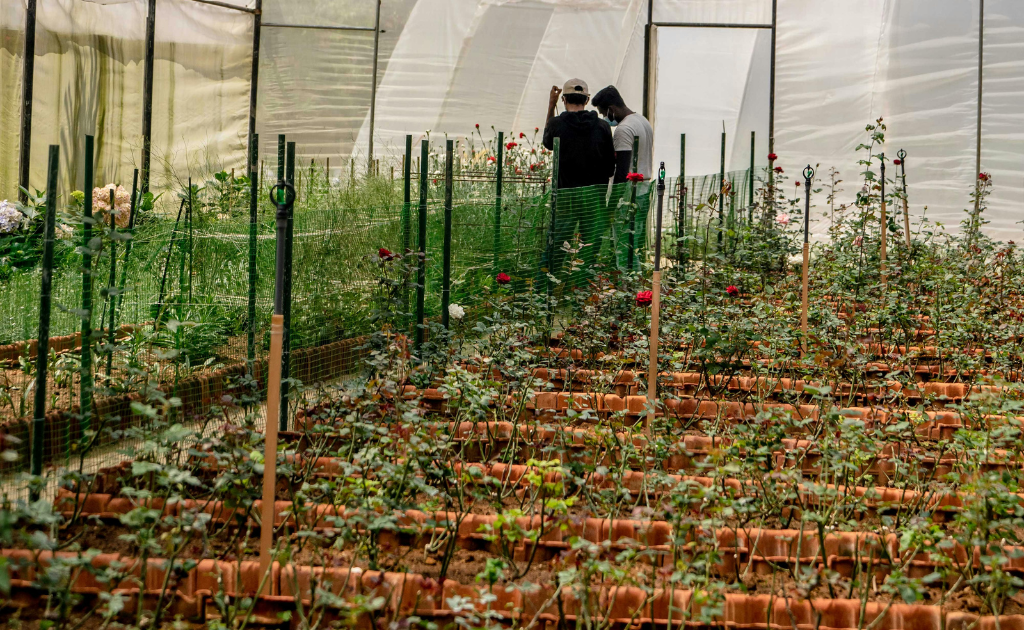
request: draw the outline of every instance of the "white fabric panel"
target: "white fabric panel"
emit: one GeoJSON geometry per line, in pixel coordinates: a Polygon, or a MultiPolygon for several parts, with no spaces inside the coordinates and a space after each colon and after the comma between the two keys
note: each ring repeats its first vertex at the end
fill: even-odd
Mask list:
{"type": "Polygon", "coordinates": [[[772,0],[653,0],[653,17],[655,22],[721,23],[736,24],[771,24],[772,0]]]}
{"type": "Polygon", "coordinates": [[[750,131],[756,132],[754,155],[755,169],[767,163],[770,98],[770,65],[771,33],[767,30],[757,30],[748,68],[742,103],[740,107],[739,116],[730,144],[732,148],[726,166],[728,170],[741,170],[748,169],[750,165],[750,131]]]}
{"type": "Polygon", "coordinates": [[[25,7],[21,2],[1,1],[0,6],[0,200],[16,195],[18,183],[18,159],[20,142],[22,74],[24,35],[25,7]]]}
{"type": "Polygon", "coordinates": [[[1024,4],[1018,0],[986,0],[984,89],[982,169],[993,175],[993,192],[989,199],[989,219],[993,222],[987,227],[997,229],[1006,234],[1006,238],[1021,240],[1021,226],[1017,223],[1024,218],[1021,210],[1024,199],[1024,100],[1024,4]]]}
{"type": "MultiPolygon", "coordinates": [[[[658,49],[659,78],[654,102],[656,119],[654,156],[656,164],[665,160],[668,173],[678,173],[680,133],[687,133],[687,174],[717,173],[720,168],[722,130],[727,133],[726,156],[727,169],[732,162],[732,145],[728,140],[736,135],[757,33],[750,29],[679,28],[659,28],[658,49]]],[[[749,145],[749,128],[744,133],[749,145]]],[[[748,159],[746,149],[742,155],[748,159]]]]}

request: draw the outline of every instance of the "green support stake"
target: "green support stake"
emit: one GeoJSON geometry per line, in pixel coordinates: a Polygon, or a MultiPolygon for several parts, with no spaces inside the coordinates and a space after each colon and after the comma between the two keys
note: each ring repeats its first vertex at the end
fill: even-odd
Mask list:
{"type": "Polygon", "coordinates": [[[494,228],[493,261],[492,270],[494,274],[500,273],[501,228],[503,172],[504,137],[502,131],[499,131],[497,140],[496,161],[496,189],[495,212],[494,228]]]}
{"type": "Polygon", "coordinates": [[[453,140],[449,139],[446,143],[445,174],[444,221],[443,244],[443,255],[441,309],[442,324],[447,330],[450,326],[450,316],[449,311],[450,301],[451,267],[452,209],[453,185],[453,157],[454,153],[453,140]]]}
{"type": "MultiPolygon", "coordinates": [[[[291,338],[290,333],[292,298],[293,253],[294,211],[294,202],[289,208],[286,231],[286,240],[283,313],[284,321],[282,361],[282,376],[280,406],[279,431],[288,431],[289,408],[290,370],[291,338]]],[[[296,146],[294,142],[287,142],[286,149],[285,178],[289,185],[294,186],[295,158],[295,152],[296,146]]],[[[296,201],[298,196],[296,192],[296,201]]]]}
{"type": "MultiPolygon", "coordinates": [[[[110,268],[106,296],[109,306],[108,336],[106,369],[105,374],[109,382],[112,370],[112,363],[116,333],[115,317],[116,293],[117,233],[116,217],[111,211],[110,216],[110,228],[111,232],[110,247],[110,268]]],[[[115,189],[111,189],[110,202],[111,208],[115,208],[115,189]]]]}
{"type": "MultiPolygon", "coordinates": [[[[560,138],[556,137],[553,139],[552,158],[552,172],[551,205],[546,252],[547,252],[547,262],[546,291],[549,301],[552,290],[551,279],[554,272],[553,266],[555,242],[555,224],[557,216],[557,207],[560,152],[560,138]]],[[[549,310],[548,317],[549,327],[552,318],[549,310]]]]}
{"type": "MultiPolygon", "coordinates": [[[[411,184],[412,162],[412,135],[408,134],[406,138],[405,156],[403,162],[404,193],[402,215],[402,255],[407,257],[411,250],[412,245],[411,226],[411,184]]],[[[403,302],[404,322],[407,331],[411,320],[410,316],[411,310],[408,281],[406,281],[403,291],[403,302]]]]}
{"type": "MultiPolygon", "coordinates": [[[[34,408],[31,437],[32,445],[30,460],[30,470],[32,475],[38,477],[42,475],[44,448],[47,384],[48,350],[49,345],[52,287],[53,254],[59,157],[59,145],[50,145],[49,154],[43,253],[41,265],[42,266],[37,355],[36,360],[36,383],[34,397],[34,408]]],[[[33,486],[30,498],[34,501],[39,499],[38,486],[33,486]]]]}
{"type": "Polygon", "coordinates": [[[685,181],[686,175],[686,165],[685,161],[686,153],[686,134],[682,133],[680,143],[680,165],[679,188],[679,197],[677,219],[677,265],[679,273],[682,274],[684,270],[685,254],[685,230],[687,196],[687,190],[685,181]]]}
{"type": "Polygon", "coordinates": [[[126,244],[124,259],[124,263],[122,267],[121,278],[118,286],[120,291],[117,297],[117,312],[119,313],[123,302],[123,298],[127,285],[127,279],[128,263],[133,246],[134,229],[137,213],[139,206],[139,192],[138,188],[139,180],[139,169],[134,169],[133,177],[132,192],[128,230],[129,237],[126,244]]]}
{"type": "Polygon", "coordinates": [[[749,205],[751,208],[751,213],[754,203],[754,192],[755,184],[754,186],[755,172],[755,132],[751,130],[750,158],[749,189],[749,205]]]}
{"type": "MultiPolygon", "coordinates": [[[[633,271],[635,263],[636,236],[635,238],[636,222],[636,209],[637,187],[636,183],[630,183],[629,212],[628,249],[627,256],[627,270],[633,271]]],[[[637,172],[638,164],[639,140],[639,136],[634,136],[633,139],[631,159],[631,174],[637,172]]]]}
{"type": "Polygon", "coordinates": [[[717,239],[720,250],[723,240],[724,207],[724,200],[720,199],[725,180],[725,165],[726,143],[726,134],[723,130],[721,137],[720,172],[719,174],[718,187],[714,192],[718,195],[718,224],[717,239]]]}
{"type": "MultiPolygon", "coordinates": [[[[93,288],[91,242],[93,238],[93,218],[92,195],[94,188],[94,136],[86,135],[85,142],[83,220],[82,256],[82,300],[80,378],[80,404],[81,424],[83,431],[91,430],[91,422],[93,393],[92,344],[92,332],[93,288]]],[[[45,355],[48,351],[45,346],[40,346],[45,355]]]]}
{"type": "Polygon", "coordinates": [[[428,173],[429,163],[429,140],[423,139],[421,145],[420,172],[419,176],[420,194],[418,220],[418,241],[417,246],[419,254],[417,281],[416,326],[414,338],[414,344],[416,355],[420,357],[424,340],[425,312],[426,258],[427,220],[428,173]]]}
{"type": "Polygon", "coordinates": [[[256,355],[256,287],[258,279],[257,265],[258,203],[259,190],[258,185],[258,134],[253,134],[250,147],[250,164],[249,235],[247,334],[247,362],[249,373],[252,373],[256,355]]]}

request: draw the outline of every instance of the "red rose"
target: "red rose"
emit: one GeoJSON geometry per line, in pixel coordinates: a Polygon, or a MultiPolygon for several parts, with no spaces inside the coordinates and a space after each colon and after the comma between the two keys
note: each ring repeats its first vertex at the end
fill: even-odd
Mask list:
{"type": "Polygon", "coordinates": [[[635,302],[637,306],[643,307],[651,305],[653,299],[653,295],[652,291],[641,291],[637,293],[635,298],[635,302]]]}
{"type": "Polygon", "coordinates": [[[519,137],[521,139],[525,138],[525,134],[522,132],[520,132],[519,137]]]}
{"type": "Polygon", "coordinates": [[[476,125],[475,123],[475,128],[478,129],[480,128],[480,126],[478,122],[476,125]]]}
{"type": "Polygon", "coordinates": [[[625,180],[632,182],[644,182],[644,177],[642,173],[628,173],[625,180]]]}
{"type": "Polygon", "coordinates": [[[506,144],[506,149],[510,150],[517,146],[518,146],[516,142],[510,142],[506,144]]]}
{"type": "Polygon", "coordinates": [[[983,172],[978,174],[978,178],[979,180],[984,182],[989,181],[990,177],[990,175],[986,173],[983,172]]]}
{"type": "Polygon", "coordinates": [[[383,261],[389,261],[394,258],[394,254],[387,249],[382,247],[378,250],[378,254],[379,258],[383,261]]]}
{"type": "Polygon", "coordinates": [[[780,166],[776,166],[773,170],[777,173],[782,173],[784,172],[782,167],[780,166]]]}
{"type": "Polygon", "coordinates": [[[487,158],[488,162],[496,162],[496,157],[494,156],[490,156],[487,158]]]}
{"type": "Polygon", "coordinates": [[[739,295],[739,290],[735,285],[731,285],[726,288],[726,290],[727,294],[734,297],[738,295],[739,295]]]}
{"type": "Polygon", "coordinates": [[[506,273],[502,272],[496,276],[496,280],[497,284],[501,285],[505,285],[511,282],[511,278],[506,273]]]}
{"type": "Polygon", "coordinates": [[[795,183],[796,186],[799,187],[801,186],[801,183],[798,179],[795,183]]]}
{"type": "Polygon", "coordinates": [[[437,179],[433,179],[433,184],[436,185],[437,185],[439,180],[437,179]]]}
{"type": "Polygon", "coordinates": [[[536,170],[537,164],[531,164],[530,166],[530,170],[532,171],[536,170]]]}
{"type": "Polygon", "coordinates": [[[769,161],[773,161],[777,159],[777,155],[774,153],[769,153],[768,156],[769,161]]]}
{"type": "Polygon", "coordinates": [[[900,159],[899,160],[898,158],[893,160],[893,164],[898,166],[899,165],[902,163],[900,159]]]}

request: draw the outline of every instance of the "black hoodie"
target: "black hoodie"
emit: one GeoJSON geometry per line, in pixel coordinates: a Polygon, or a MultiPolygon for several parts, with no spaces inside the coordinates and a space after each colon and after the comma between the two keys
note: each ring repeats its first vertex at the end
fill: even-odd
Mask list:
{"type": "Polygon", "coordinates": [[[553,149],[553,138],[560,138],[558,189],[607,184],[615,169],[615,154],[610,125],[599,117],[593,109],[575,112],[564,112],[548,121],[544,130],[543,145],[549,150],[553,149]]]}

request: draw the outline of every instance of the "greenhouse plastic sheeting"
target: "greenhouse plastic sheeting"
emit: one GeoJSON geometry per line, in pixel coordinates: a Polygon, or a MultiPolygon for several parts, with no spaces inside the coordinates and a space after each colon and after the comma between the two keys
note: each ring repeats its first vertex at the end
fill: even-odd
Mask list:
{"type": "MultiPolygon", "coordinates": [[[[778,0],[775,147],[787,176],[795,176],[806,163],[817,164],[822,177],[834,166],[843,180],[841,200],[852,200],[861,183],[855,147],[867,138],[863,126],[882,116],[888,126],[886,152],[891,158],[900,147],[908,151],[908,182],[912,212],[956,227],[970,201],[975,161],[979,0],[861,0],[857,2],[778,0]]],[[[646,0],[383,0],[375,132],[376,156],[395,155],[405,133],[468,136],[479,122],[482,130],[527,131],[542,126],[549,87],[578,75],[594,89],[615,83],[633,109],[641,109],[646,0]]],[[[92,126],[98,129],[101,179],[127,181],[139,147],[145,0],[40,0],[32,183],[41,188],[46,143],[61,142],[65,175],[81,168],[68,154],[92,126]]],[[[158,182],[189,172],[185,167],[240,168],[244,161],[252,16],[183,0],[159,0],[154,142],[158,182]]],[[[749,159],[749,131],[758,130],[757,162],[765,163],[764,115],[770,31],[762,30],[738,46],[711,30],[665,26],[655,29],[651,118],[656,126],[656,152],[674,175],[678,170],[678,133],[688,132],[688,174],[718,171],[716,134],[725,122],[729,136],[728,169],[742,168],[749,159]],[[733,82],[716,107],[696,108],[722,80],[733,82]],[[699,60],[685,52],[705,40],[699,60]]],[[[274,135],[287,132],[304,158],[334,159],[345,170],[368,151],[373,33],[266,28],[263,32],[258,118],[264,156],[273,161],[274,135]]],[[[1024,8],[1019,0],[987,0],[986,13],[982,169],[994,175],[988,231],[1004,238],[1019,238],[1018,213],[1024,190],[1024,8]]],[[[0,181],[7,196],[15,194],[24,1],[1,5],[0,181]]],[[[771,0],[653,0],[657,22],[770,24],[771,0]]],[[[264,0],[265,21],[299,24],[373,26],[372,1],[264,0]]]]}

